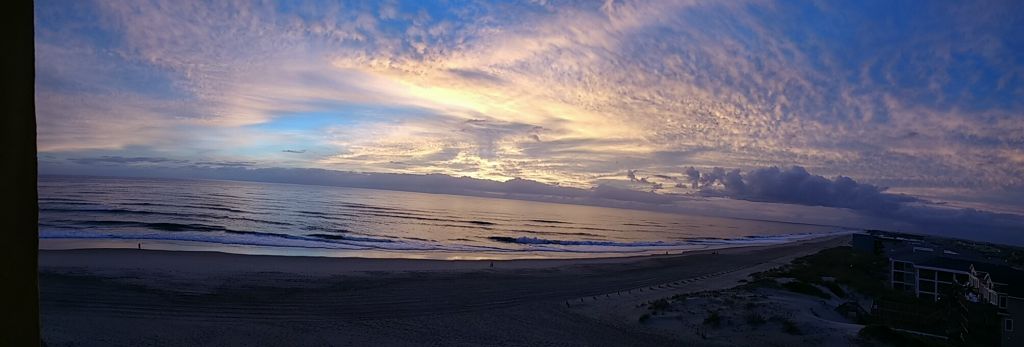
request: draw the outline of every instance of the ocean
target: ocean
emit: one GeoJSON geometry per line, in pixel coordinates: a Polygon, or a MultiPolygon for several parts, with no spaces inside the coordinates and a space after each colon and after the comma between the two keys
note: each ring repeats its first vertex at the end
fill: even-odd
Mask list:
{"type": "Polygon", "coordinates": [[[64,176],[40,176],[39,181],[39,232],[42,248],[136,247],[227,251],[235,253],[457,259],[573,258],[641,255],[743,245],[774,244],[851,231],[838,227],[713,217],[516,200],[339,187],[232,181],[108,178],[64,176]]]}

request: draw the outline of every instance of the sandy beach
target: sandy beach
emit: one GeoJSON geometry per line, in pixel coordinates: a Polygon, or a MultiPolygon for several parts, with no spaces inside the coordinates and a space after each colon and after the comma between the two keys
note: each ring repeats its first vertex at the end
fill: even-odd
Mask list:
{"type": "Polygon", "coordinates": [[[596,345],[643,345],[714,344],[638,323],[632,308],[647,301],[672,295],[733,287],[750,274],[783,264],[794,258],[848,242],[848,237],[833,237],[788,244],[690,252],[685,254],[601,259],[466,261],[261,256],[206,252],[191,252],[124,249],[40,250],[39,257],[43,336],[47,346],[186,345],[466,345],[524,345],[537,346],[596,345]]]}

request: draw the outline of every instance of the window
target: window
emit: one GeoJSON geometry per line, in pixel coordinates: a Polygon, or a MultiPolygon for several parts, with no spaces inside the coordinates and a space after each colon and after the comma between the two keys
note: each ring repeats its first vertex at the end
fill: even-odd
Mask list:
{"type": "Polygon", "coordinates": [[[1012,332],[1013,330],[1013,320],[1011,319],[1005,319],[1004,322],[1004,329],[1005,331],[1012,332]]]}
{"type": "Polygon", "coordinates": [[[893,275],[893,281],[896,282],[905,282],[904,277],[904,273],[900,272],[894,272],[893,275]]]}
{"type": "Polygon", "coordinates": [[[1000,296],[998,300],[998,306],[1001,308],[1006,308],[1007,306],[1007,297],[1005,296],[1000,296]]]}
{"type": "Polygon", "coordinates": [[[903,262],[894,261],[894,269],[902,271],[905,270],[905,263],[903,262]]]}

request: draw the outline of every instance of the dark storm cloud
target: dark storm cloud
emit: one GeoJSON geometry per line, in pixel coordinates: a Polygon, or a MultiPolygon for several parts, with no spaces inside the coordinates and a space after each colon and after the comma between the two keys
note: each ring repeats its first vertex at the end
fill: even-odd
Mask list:
{"type": "Polygon", "coordinates": [[[738,172],[727,180],[723,177],[723,182],[728,192],[735,197],[754,200],[846,208],[883,214],[898,208],[901,204],[920,201],[910,196],[885,193],[885,189],[871,185],[859,183],[849,177],[841,176],[831,179],[809,173],[802,167],[794,166],[786,170],[781,170],[776,167],[758,169],[748,172],[743,179],[739,179],[738,172]]]}
{"type": "MultiPolygon", "coordinates": [[[[744,175],[738,170],[727,171],[722,168],[714,168],[708,173],[700,173],[700,186],[705,194],[754,201],[845,208],[879,214],[886,214],[897,209],[905,203],[923,202],[916,198],[905,195],[886,193],[885,188],[859,183],[849,177],[841,176],[831,179],[818,175],[813,175],[800,166],[793,166],[787,169],[781,169],[777,167],[761,168],[749,171],[744,175]],[[711,186],[716,183],[721,187],[717,189],[711,186]]],[[[687,174],[699,172],[694,169],[687,174]]]]}
{"type": "Polygon", "coordinates": [[[715,184],[717,182],[722,182],[726,174],[724,169],[719,167],[714,167],[711,172],[703,173],[701,175],[699,181],[701,187],[708,187],[715,184]]]}
{"type": "Polygon", "coordinates": [[[867,215],[911,223],[926,232],[962,237],[964,232],[992,234],[989,239],[1012,237],[1024,231],[1024,216],[971,209],[951,208],[907,195],[886,192],[886,188],[858,182],[849,177],[839,176],[831,179],[810,173],[802,167],[794,166],[787,169],[773,167],[754,169],[743,174],[740,170],[727,171],[722,168],[714,168],[708,173],[702,173],[692,167],[686,170],[687,175],[703,195],[762,202],[845,208],[867,215]]]}
{"type": "Polygon", "coordinates": [[[282,150],[282,152],[287,153],[294,153],[299,154],[307,152],[305,151],[307,150],[302,150],[284,149],[286,150],[282,150]]]}

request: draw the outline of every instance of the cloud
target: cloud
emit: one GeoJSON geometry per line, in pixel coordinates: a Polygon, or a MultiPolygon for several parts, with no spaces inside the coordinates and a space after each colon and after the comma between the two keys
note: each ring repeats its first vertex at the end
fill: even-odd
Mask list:
{"type": "Polygon", "coordinates": [[[281,150],[281,152],[288,153],[295,153],[297,154],[306,153],[306,150],[301,150],[287,149],[283,149],[285,150],[281,150]]]}
{"type": "Polygon", "coordinates": [[[684,173],[689,180],[691,184],[691,188],[696,189],[698,188],[700,179],[700,172],[692,166],[686,169],[684,173]]]}
{"type": "Polygon", "coordinates": [[[720,182],[720,187],[703,184],[700,193],[706,196],[725,197],[760,202],[795,204],[849,209],[868,215],[911,223],[921,231],[946,235],[964,237],[964,232],[983,233],[986,238],[1003,240],[1024,234],[1024,215],[983,211],[972,208],[952,208],[907,195],[888,193],[885,188],[857,182],[849,177],[837,176],[832,179],[810,173],[802,167],[794,166],[787,169],[773,167],[753,169],[743,174],[738,170],[727,171],[715,167],[710,174],[701,174],[702,182],[720,182]]]}
{"type": "Polygon", "coordinates": [[[885,189],[868,184],[859,183],[849,177],[839,176],[832,179],[808,173],[803,167],[793,166],[784,170],[775,167],[761,168],[749,171],[743,176],[738,169],[725,173],[725,169],[715,168],[708,178],[722,183],[721,194],[734,198],[756,201],[775,202],[819,206],[846,208],[884,215],[896,210],[905,203],[922,202],[910,196],[886,193],[885,189]]]}
{"type": "Polygon", "coordinates": [[[549,1],[519,4],[478,3],[459,7],[433,6],[414,1],[362,2],[293,2],[286,5],[251,2],[111,1],[68,3],[48,0],[36,4],[37,100],[40,150],[45,153],[73,153],[92,149],[127,157],[132,148],[145,147],[196,161],[212,158],[241,161],[260,160],[260,165],[409,173],[433,173],[505,180],[517,177],[585,188],[628,170],[642,170],[651,189],[665,183],[677,191],[726,186],[751,194],[740,172],[713,169],[800,165],[821,174],[854,176],[861,182],[907,189],[944,187],[1013,191],[1024,186],[1024,63],[1019,60],[1021,4],[1013,2],[990,4],[922,2],[913,5],[760,1],[549,1]],[[295,130],[257,126],[312,115],[328,121],[325,125],[295,130]],[[279,148],[309,148],[307,156],[288,155],[279,148]],[[691,176],[686,165],[701,167],[705,175],[691,176]],[[684,172],[686,181],[658,180],[684,172]]]}
{"type": "Polygon", "coordinates": [[[646,192],[614,187],[607,185],[600,185],[591,190],[594,197],[612,200],[628,201],[655,204],[665,204],[670,203],[675,200],[671,197],[651,192],[646,192]]]}
{"type": "Polygon", "coordinates": [[[627,170],[627,171],[626,175],[630,182],[635,182],[639,181],[638,177],[636,175],[637,170],[627,170]]]}
{"type": "Polygon", "coordinates": [[[188,161],[156,157],[132,157],[110,156],[104,156],[100,157],[96,157],[78,158],[70,159],[76,163],[88,165],[95,164],[158,164],[181,163],[185,163],[188,161]]]}
{"type": "Polygon", "coordinates": [[[201,166],[224,167],[251,167],[257,164],[253,162],[228,161],[214,161],[212,162],[197,162],[193,164],[196,166],[201,166]]]}

